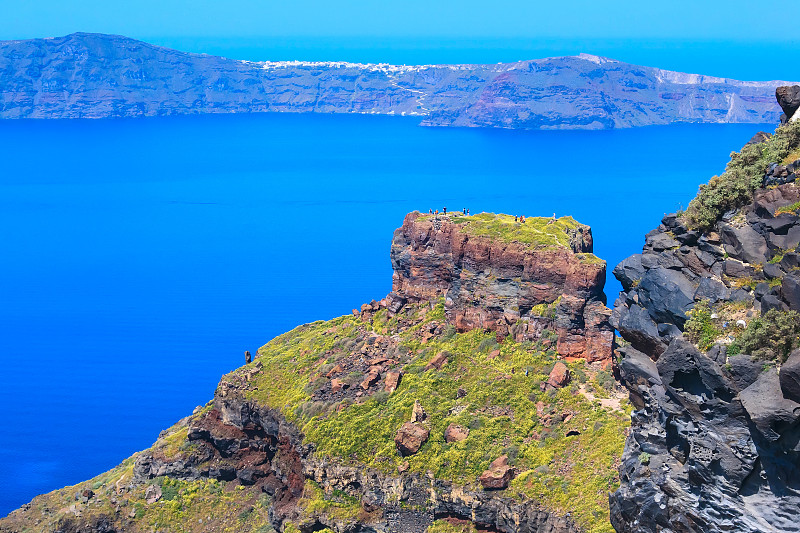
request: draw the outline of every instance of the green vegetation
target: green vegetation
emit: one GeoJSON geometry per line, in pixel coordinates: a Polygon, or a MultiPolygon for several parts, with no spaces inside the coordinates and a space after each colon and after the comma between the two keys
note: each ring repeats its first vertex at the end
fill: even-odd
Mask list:
{"type": "Polygon", "coordinates": [[[318,484],[310,480],[306,480],[302,497],[299,503],[299,507],[310,517],[328,516],[329,517],[344,520],[350,523],[354,523],[366,514],[362,509],[360,502],[355,498],[351,497],[344,493],[337,491],[331,494],[326,494],[318,484]]]}
{"type": "MultiPolygon", "coordinates": [[[[451,330],[424,343],[415,335],[425,323],[441,319],[440,304],[432,310],[408,308],[403,311],[419,317],[419,324],[400,333],[400,344],[408,351],[395,354],[404,366],[404,375],[397,392],[334,403],[312,401],[306,386],[336,361],[361,348],[359,340],[367,332],[389,332],[396,317],[388,321],[380,311],[373,317],[372,326],[352,316],[305,325],[271,341],[258,352],[264,369],[249,383],[249,397],[279,410],[296,423],[319,454],[342,462],[369,466],[395,476],[399,465],[407,461],[411,472],[430,473],[438,478],[477,488],[477,477],[500,455],[507,454],[521,473],[512,483],[510,492],[529,497],[561,514],[568,512],[590,532],[609,531],[607,494],[618,486],[617,466],[624,442],[624,433],[629,424],[629,407],[610,411],[580,393],[577,386],[584,382],[599,390],[608,390],[605,376],[598,379],[583,361],[569,364],[574,376],[573,384],[561,390],[544,392],[539,389],[556,360],[556,354],[532,343],[496,342],[494,334],[474,330],[460,335],[451,330]],[[409,420],[415,399],[420,402],[428,415],[430,437],[417,454],[403,459],[395,449],[394,436],[400,425],[409,420]],[[445,443],[444,430],[451,422],[470,428],[469,437],[463,442],[445,443]],[[449,362],[440,370],[424,370],[431,358],[445,351],[449,362]],[[500,355],[490,359],[491,351],[499,348],[500,355]]],[[[323,511],[319,497],[311,500],[323,511]]]]}
{"type": "Polygon", "coordinates": [[[426,531],[426,533],[477,533],[477,530],[474,525],[470,522],[463,523],[441,519],[435,521],[426,531]]]}
{"type": "MultiPolygon", "coordinates": [[[[370,467],[394,476],[400,467],[482,491],[477,479],[493,460],[505,453],[519,473],[504,494],[515,499],[528,498],[561,515],[568,513],[586,532],[611,533],[607,495],[619,486],[617,469],[630,419],[630,404],[620,396],[609,373],[590,368],[582,361],[567,363],[574,379],[563,389],[543,391],[541,387],[558,357],[542,343],[497,342],[495,335],[476,330],[461,334],[444,325],[444,306],[441,300],[433,304],[407,305],[399,315],[388,317],[384,309],[366,318],[351,315],[301,326],[263,345],[255,362],[222,377],[220,394],[234,387],[239,394],[280,411],[301,430],[318,455],[345,464],[370,467]],[[317,393],[327,382],[327,374],[338,365],[361,359],[379,334],[393,340],[383,354],[393,359],[404,372],[399,388],[391,394],[384,391],[331,403],[317,393]],[[403,458],[395,450],[394,437],[398,428],[410,418],[415,399],[425,408],[430,436],[417,454],[403,458]],[[444,430],[451,422],[471,429],[465,441],[445,443],[444,430]],[[439,370],[425,370],[428,361],[443,352],[449,361],[439,370]]],[[[129,489],[136,455],[113,470],[83,484],[37,498],[28,512],[43,517],[36,531],[54,531],[58,520],[71,514],[70,507],[80,506],[80,522],[108,516],[117,521],[136,520],[130,531],[217,531],[271,533],[268,496],[236,482],[205,480],[190,482],[163,477],[151,481],[160,487],[162,498],[148,505],[146,498],[147,483],[129,489]],[[97,495],[87,503],[76,503],[75,493],[90,487],[97,495]]],[[[308,480],[299,503],[300,515],[284,528],[291,532],[310,522],[370,523],[374,518],[355,497],[336,491],[330,493],[308,480]]],[[[170,428],[147,453],[170,460],[186,457],[198,444],[187,440],[187,420],[170,428]]],[[[430,532],[472,532],[471,526],[437,520],[430,532]]],[[[30,513],[18,523],[31,524],[30,513]]]]}
{"type": "Polygon", "coordinates": [[[742,151],[733,153],[724,173],[719,176],[715,176],[706,184],[700,186],[699,193],[690,203],[685,214],[685,219],[691,228],[709,230],[726,211],[743,206],[752,200],[753,192],[762,185],[762,179],[770,163],[782,161],[800,146],[800,122],[794,122],[779,127],[771,138],[764,142],[743,147],[742,151]]]}
{"type": "Polygon", "coordinates": [[[688,312],[690,319],[686,322],[684,332],[691,341],[696,344],[701,350],[705,351],[711,348],[721,333],[712,320],[712,314],[710,305],[707,300],[702,300],[697,303],[693,309],[688,312]]]}
{"type": "MultiPolygon", "coordinates": [[[[554,219],[550,217],[527,217],[524,222],[516,221],[514,216],[502,214],[485,213],[468,216],[456,214],[449,219],[454,223],[459,224],[462,230],[469,235],[485,237],[504,242],[516,242],[529,245],[538,248],[569,248],[571,235],[582,225],[569,216],[554,219]]],[[[429,215],[422,215],[421,220],[432,217],[429,215]]]]}
{"type": "Polygon", "coordinates": [[[784,362],[792,350],[800,346],[800,314],[794,311],[781,311],[773,309],[762,316],[751,321],[746,328],[731,345],[728,351],[729,355],[735,355],[741,353],[748,354],[763,360],[784,362]]]}
{"type": "Polygon", "coordinates": [[[794,213],[800,210],[800,200],[790,205],[778,208],[775,212],[775,215],[779,215],[785,213],[794,213]]]}

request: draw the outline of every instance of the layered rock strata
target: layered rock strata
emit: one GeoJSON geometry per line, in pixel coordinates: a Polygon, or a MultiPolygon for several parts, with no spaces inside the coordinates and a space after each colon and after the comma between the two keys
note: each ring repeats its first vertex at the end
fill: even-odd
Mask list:
{"type": "Polygon", "coordinates": [[[570,234],[568,245],[543,245],[516,241],[507,242],[489,237],[471,234],[460,221],[460,216],[432,216],[410,213],[395,233],[391,249],[393,272],[393,298],[421,301],[444,297],[447,320],[460,331],[481,328],[497,332],[499,337],[512,336],[518,341],[538,339],[545,330],[554,330],[558,333],[557,350],[563,356],[584,358],[590,362],[611,360],[613,333],[608,321],[611,312],[604,306],[605,263],[592,256],[592,240],[590,227],[578,224],[567,230],[570,234]]]}

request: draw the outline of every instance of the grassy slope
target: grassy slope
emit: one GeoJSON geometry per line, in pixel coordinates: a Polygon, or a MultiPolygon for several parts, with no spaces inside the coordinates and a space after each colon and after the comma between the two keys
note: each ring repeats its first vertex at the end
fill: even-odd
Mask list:
{"type": "MultiPolygon", "coordinates": [[[[629,409],[613,411],[599,407],[578,392],[578,384],[586,381],[599,397],[613,380],[607,375],[594,375],[583,362],[570,364],[576,377],[572,385],[557,392],[541,392],[540,385],[556,360],[556,354],[529,343],[517,344],[509,341],[497,347],[493,335],[475,331],[459,335],[451,331],[422,345],[414,333],[419,326],[401,334],[405,375],[399,389],[389,396],[381,392],[361,403],[330,404],[312,401],[309,386],[347,353],[348,340],[365,327],[359,318],[350,316],[302,326],[271,341],[258,352],[265,369],[252,383],[251,398],[282,411],[303,430],[308,441],[315,443],[319,454],[368,465],[391,474],[406,459],[412,471],[429,472],[442,479],[477,487],[477,478],[493,459],[506,452],[522,473],[513,481],[510,493],[528,496],[561,513],[571,512],[574,519],[590,531],[612,531],[608,521],[607,494],[618,486],[616,466],[624,445],[624,433],[629,424],[629,409]],[[396,429],[409,419],[414,400],[419,400],[430,417],[431,435],[418,454],[404,459],[396,453],[393,440],[396,429]],[[443,431],[451,422],[471,428],[469,437],[461,443],[444,443],[443,431]],[[449,363],[439,371],[423,369],[432,356],[447,351],[449,363]],[[545,404],[541,418],[537,412],[536,402],[545,404]],[[569,422],[559,422],[565,412],[573,415],[569,422]],[[464,398],[456,398],[459,387],[468,392],[464,398]],[[489,358],[490,351],[499,347],[500,356],[489,358]],[[580,435],[565,437],[568,430],[580,431],[580,435]],[[545,427],[542,419],[560,420],[545,427]]],[[[381,333],[391,333],[395,328],[379,314],[368,329],[381,333]]],[[[418,323],[423,324],[444,316],[441,303],[418,323]]]]}
{"type": "MultiPolygon", "coordinates": [[[[612,532],[608,517],[607,494],[618,486],[617,467],[629,421],[627,401],[621,410],[605,409],[577,391],[581,383],[599,397],[607,396],[614,380],[605,372],[595,373],[582,362],[569,363],[574,375],[573,384],[557,392],[541,392],[540,385],[556,360],[555,352],[530,343],[496,343],[494,336],[477,331],[457,335],[451,328],[424,343],[418,334],[433,321],[443,322],[443,304],[407,308],[403,313],[406,327],[399,328],[397,317],[387,320],[383,310],[370,322],[351,315],[301,326],[272,340],[258,351],[263,370],[250,382],[249,396],[260,403],[281,410],[287,418],[299,426],[321,454],[345,462],[365,464],[394,475],[399,464],[408,459],[411,471],[426,472],[480,490],[476,479],[494,458],[506,452],[521,472],[506,492],[507,496],[528,497],[559,513],[570,512],[577,522],[591,532],[612,532]],[[310,400],[326,372],[340,359],[360,351],[356,337],[365,333],[398,334],[401,342],[393,354],[406,372],[398,390],[390,395],[380,391],[369,398],[343,402],[343,406],[310,400]],[[419,400],[429,415],[431,435],[418,454],[404,459],[395,452],[393,438],[398,427],[409,418],[414,400],[419,400]],[[461,443],[445,444],[442,432],[451,421],[471,428],[469,437],[461,443]],[[446,350],[449,361],[440,371],[423,369],[430,358],[446,350]],[[464,398],[456,398],[459,387],[466,391],[464,398]],[[569,430],[579,431],[580,435],[565,437],[569,430]],[[489,353],[498,348],[501,355],[491,358],[489,353]],[[541,401],[544,409],[538,414],[536,404],[541,401]],[[566,423],[561,420],[564,414],[573,415],[566,423]]],[[[69,507],[75,505],[81,514],[80,521],[103,515],[115,517],[129,531],[237,531],[266,533],[271,530],[268,520],[269,499],[250,488],[213,481],[184,482],[159,477],[153,482],[162,486],[163,499],[146,505],[144,486],[116,495],[116,485],[125,486],[131,477],[135,455],[117,468],[86,482],[36,498],[25,516],[12,516],[4,525],[12,531],[52,531],[61,518],[71,516],[69,507]],[[75,501],[75,494],[88,487],[97,493],[86,505],[75,501]]],[[[369,519],[356,501],[341,494],[327,494],[309,481],[301,502],[306,517],[325,514],[351,521],[369,519]]],[[[194,446],[186,440],[186,419],[169,430],[149,451],[157,455],[178,458],[194,446]]],[[[437,522],[432,531],[460,531],[463,527],[437,522]]],[[[250,369],[246,366],[223,379],[250,369]]]]}

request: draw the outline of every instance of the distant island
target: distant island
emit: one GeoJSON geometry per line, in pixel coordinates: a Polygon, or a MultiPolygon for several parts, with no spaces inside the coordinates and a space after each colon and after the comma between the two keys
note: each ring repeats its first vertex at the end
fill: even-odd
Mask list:
{"type": "Polygon", "coordinates": [[[638,66],[587,54],[490,65],[429,65],[415,66],[337,62],[254,62],[176,51],[117,35],[75,33],[64,37],[0,42],[0,118],[109,118],[218,113],[295,112],[379,114],[420,116],[422,125],[532,129],[612,129],[683,122],[702,123],[776,123],[782,110],[775,104],[774,89],[786,81],[749,82],[638,66]]]}

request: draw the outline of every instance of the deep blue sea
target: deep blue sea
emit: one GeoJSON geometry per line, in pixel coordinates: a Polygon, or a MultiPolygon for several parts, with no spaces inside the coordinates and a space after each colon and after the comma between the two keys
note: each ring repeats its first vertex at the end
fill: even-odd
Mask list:
{"type": "MultiPolygon", "coordinates": [[[[301,323],[338,316],[391,290],[389,247],[392,233],[408,211],[446,208],[545,216],[570,214],[593,227],[597,253],[612,265],[641,249],[644,234],[657,225],[663,214],[686,206],[700,184],[723,169],[730,153],[767,125],[687,125],[598,132],[537,132],[419,127],[415,118],[327,115],[220,115],[126,120],[0,121],[0,353],[3,361],[0,376],[0,517],[40,493],[90,478],[151,444],[162,430],[210,399],[220,376],[243,363],[243,350],[254,351],[269,339],[301,323]]],[[[608,284],[609,295],[619,290],[616,282],[608,284]]]]}

